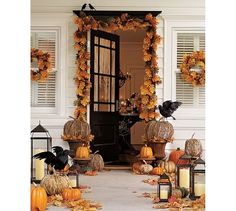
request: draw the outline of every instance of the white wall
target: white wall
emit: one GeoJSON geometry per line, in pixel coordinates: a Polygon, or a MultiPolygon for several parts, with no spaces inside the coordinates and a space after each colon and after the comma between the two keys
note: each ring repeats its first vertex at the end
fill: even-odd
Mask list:
{"type": "MultiPolygon", "coordinates": [[[[49,131],[53,139],[53,145],[61,145],[68,148],[68,143],[62,141],[60,137],[63,131],[63,125],[68,120],[68,116],[73,114],[74,109],[73,102],[76,98],[75,91],[74,77],[76,68],[75,61],[76,52],[73,48],[73,34],[76,28],[72,21],[72,10],[80,9],[84,1],[66,0],[61,1],[55,0],[40,0],[31,0],[31,9],[32,13],[31,18],[31,26],[44,22],[48,25],[55,24],[61,25],[63,29],[62,40],[66,42],[63,46],[63,54],[64,66],[62,70],[64,74],[65,82],[65,87],[63,95],[65,99],[65,109],[59,116],[42,116],[32,115],[32,128],[36,126],[39,120],[41,120],[41,124],[45,126],[49,131]]],[[[170,58],[164,58],[165,52],[172,49],[165,49],[165,26],[166,20],[173,20],[178,22],[178,20],[186,20],[191,23],[191,20],[204,20],[204,0],[195,1],[195,0],[145,0],[146,1],[140,0],[126,1],[122,0],[104,1],[105,0],[95,1],[90,0],[90,3],[95,6],[97,10],[162,10],[158,32],[162,36],[163,40],[158,50],[159,60],[160,74],[163,78],[170,71],[165,65],[170,58]]],[[[185,140],[191,137],[192,133],[195,132],[197,138],[201,140],[204,146],[205,140],[205,132],[204,117],[196,118],[179,118],[175,121],[172,121],[175,129],[175,140],[173,144],[167,144],[167,150],[170,150],[179,146],[183,148],[185,140]]],[[[165,92],[163,83],[158,88],[159,103],[162,102],[165,92]]]]}

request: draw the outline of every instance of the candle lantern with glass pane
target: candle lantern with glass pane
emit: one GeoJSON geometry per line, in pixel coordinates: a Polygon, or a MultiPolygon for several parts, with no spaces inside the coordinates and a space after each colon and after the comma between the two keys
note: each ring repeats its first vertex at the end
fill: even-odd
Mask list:
{"type": "Polygon", "coordinates": [[[164,173],[164,174],[160,176],[160,178],[158,182],[158,195],[161,203],[162,202],[168,202],[168,198],[170,198],[172,194],[172,186],[169,176],[164,173]]]}
{"type": "Polygon", "coordinates": [[[200,198],[201,195],[205,194],[205,161],[200,158],[198,158],[198,159],[194,161],[192,168],[191,175],[191,181],[190,198],[193,200],[197,199],[195,198],[200,198]]]}
{"type": "Polygon", "coordinates": [[[183,187],[188,189],[189,190],[190,190],[191,182],[191,170],[192,166],[191,161],[191,157],[185,154],[181,156],[177,162],[176,167],[177,167],[176,180],[176,187],[183,187]]]}
{"type": "Polygon", "coordinates": [[[39,123],[39,125],[34,128],[31,132],[31,183],[40,183],[45,174],[44,161],[45,160],[33,159],[33,155],[44,151],[51,151],[52,147],[52,139],[47,129],[46,129],[40,124],[40,120],[39,123]],[[34,170],[35,167],[35,172],[34,170]]]}
{"type": "Polygon", "coordinates": [[[79,173],[75,172],[71,172],[70,174],[69,172],[67,176],[69,177],[71,187],[76,188],[80,187],[79,186],[79,173]]]}

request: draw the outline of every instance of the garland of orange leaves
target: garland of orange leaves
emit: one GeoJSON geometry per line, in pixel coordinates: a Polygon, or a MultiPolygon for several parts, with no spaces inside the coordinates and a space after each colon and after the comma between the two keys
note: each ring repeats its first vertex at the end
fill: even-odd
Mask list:
{"type": "Polygon", "coordinates": [[[32,69],[31,70],[31,80],[36,81],[46,80],[46,79],[48,76],[48,74],[51,70],[51,66],[50,55],[49,53],[45,53],[41,50],[33,48],[31,48],[31,61],[32,63],[33,59],[37,59],[38,69],[36,72],[32,69]]]}
{"type": "Polygon", "coordinates": [[[74,23],[76,24],[78,28],[74,34],[75,48],[78,52],[76,61],[77,65],[76,77],[77,87],[76,94],[77,92],[77,99],[75,102],[76,107],[74,115],[78,118],[85,115],[87,110],[86,108],[90,101],[89,94],[91,86],[91,82],[89,80],[90,76],[88,72],[89,68],[87,61],[91,58],[87,50],[87,32],[91,29],[95,30],[102,29],[109,32],[116,31],[120,29],[125,31],[130,30],[136,31],[138,29],[146,29],[146,34],[143,43],[143,48],[145,67],[145,74],[144,83],[141,87],[141,96],[142,100],[141,105],[142,112],[140,114],[140,118],[144,119],[147,121],[152,120],[158,117],[159,115],[156,110],[157,106],[156,85],[160,84],[161,80],[158,74],[157,51],[158,44],[160,43],[160,37],[157,33],[157,26],[158,22],[157,18],[152,16],[152,14],[147,14],[144,19],[141,19],[129,16],[127,13],[123,13],[120,17],[109,17],[105,19],[96,20],[93,16],[86,16],[85,12],[81,12],[79,16],[74,19],[74,23]]]}
{"type": "Polygon", "coordinates": [[[180,65],[180,70],[182,74],[182,78],[187,82],[192,84],[194,86],[199,86],[197,85],[204,86],[205,84],[205,53],[202,51],[196,51],[190,54],[185,54],[183,57],[183,61],[180,65]],[[191,71],[191,67],[192,68],[196,66],[199,67],[201,70],[201,72],[191,71]]]}

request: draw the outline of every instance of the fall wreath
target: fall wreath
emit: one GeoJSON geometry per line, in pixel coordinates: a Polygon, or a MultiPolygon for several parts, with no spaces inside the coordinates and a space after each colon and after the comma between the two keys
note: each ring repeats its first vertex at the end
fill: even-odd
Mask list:
{"type": "Polygon", "coordinates": [[[50,54],[46,52],[45,54],[42,50],[31,48],[31,64],[35,58],[36,60],[37,58],[37,66],[38,66],[37,70],[31,68],[31,80],[35,81],[39,81],[44,80],[48,77],[48,73],[50,72],[51,68],[50,54]]]}
{"type": "Polygon", "coordinates": [[[185,54],[183,57],[183,61],[180,65],[180,69],[182,76],[182,77],[186,82],[190,83],[194,86],[199,86],[197,85],[204,86],[205,84],[205,53],[202,51],[196,51],[190,54],[185,54]],[[196,67],[200,68],[200,72],[194,71],[190,69],[196,67]]]}
{"type": "Polygon", "coordinates": [[[161,83],[160,77],[158,74],[157,51],[158,44],[160,43],[160,37],[157,33],[157,27],[158,21],[156,17],[152,16],[152,14],[147,14],[144,19],[136,18],[124,13],[119,17],[109,17],[101,19],[96,19],[92,16],[88,16],[83,12],[81,11],[79,16],[74,18],[74,22],[78,28],[74,33],[75,49],[78,50],[76,63],[77,62],[76,80],[77,84],[77,99],[75,102],[76,107],[74,115],[78,118],[85,115],[87,111],[87,106],[90,101],[89,93],[91,87],[90,76],[88,72],[89,68],[87,61],[91,58],[87,50],[87,32],[91,29],[95,30],[100,29],[110,32],[119,30],[131,30],[135,31],[138,29],[146,29],[146,34],[143,43],[143,48],[145,67],[145,74],[144,83],[141,87],[141,99],[142,97],[140,118],[144,119],[147,121],[157,118],[160,114],[155,110],[157,110],[157,106],[156,85],[161,83]]]}

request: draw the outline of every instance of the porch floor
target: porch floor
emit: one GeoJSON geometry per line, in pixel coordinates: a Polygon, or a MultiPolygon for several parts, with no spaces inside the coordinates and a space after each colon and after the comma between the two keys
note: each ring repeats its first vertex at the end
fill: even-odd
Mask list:
{"type": "MultiPolygon", "coordinates": [[[[80,184],[90,186],[92,191],[89,193],[84,193],[83,196],[86,199],[93,200],[98,202],[102,204],[104,211],[129,211],[133,210],[137,211],[154,210],[152,207],[152,200],[149,198],[139,197],[145,192],[151,193],[156,191],[156,186],[149,185],[142,182],[143,179],[152,178],[154,176],[142,175],[135,175],[129,170],[112,170],[108,171],[99,172],[98,176],[88,176],[80,175],[80,184]]],[[[63,211],[68,209],[51,206],[47,211],[63,211]]]]}

